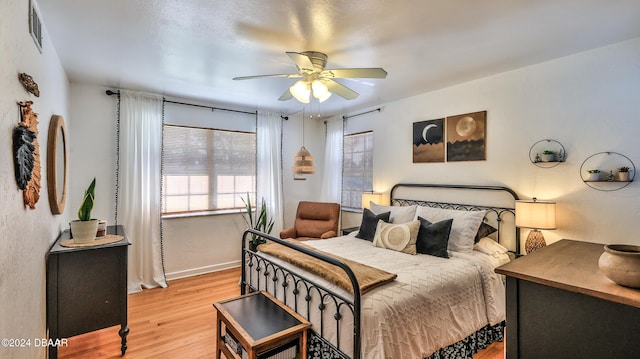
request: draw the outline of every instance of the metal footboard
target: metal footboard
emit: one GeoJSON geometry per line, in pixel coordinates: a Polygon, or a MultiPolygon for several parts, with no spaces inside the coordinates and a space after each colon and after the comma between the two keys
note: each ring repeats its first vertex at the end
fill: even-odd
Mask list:
{"type": "Polygon", "coordinates": [[[265,290],[311,322],[314,326],[309,341],[308,348],[311,353],[320,353],[319,357],[326,358],[361,358],[361,333],[360,326],[361,300],[360,287],[353,271],[343,262],[272,236],[252,229],[248,229],[243,233],[242,248],[242,262],[241,293],[244,294],[248,291],[265,290]],[[341,268],[348,276],[352,286],[353,298],[347,298],[301,274],[286,268],[267,258],[259,252],[248,248],[249,241],[254,235],[280,244],[334,265],[341,268]],[[347,354],[348,350],[341,343],[341,329],[346,314],[350,314],[353,319],[353,339],[351,355],[347,354]],[[325,336],[331,331],[331,325],[335,325],[335,340],[330,340],[325,336]]]}

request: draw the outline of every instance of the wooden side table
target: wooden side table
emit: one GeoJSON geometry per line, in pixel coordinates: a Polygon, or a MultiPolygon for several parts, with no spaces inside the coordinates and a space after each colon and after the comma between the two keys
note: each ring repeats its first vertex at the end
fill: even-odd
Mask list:
{"type": "Polygon", "coordinates": [[[252,293],[213,304],[216,310],[216,341],[217,345],[216,358],[220,359],[223,352],[227,358],[239,359],[243,358],[256,359],[268,358],[285,351],[290,351],[297,358],[306,359],[307,331],[312,325],[302,317],[280,302],[267,292],[262,291],[252,293]]]}

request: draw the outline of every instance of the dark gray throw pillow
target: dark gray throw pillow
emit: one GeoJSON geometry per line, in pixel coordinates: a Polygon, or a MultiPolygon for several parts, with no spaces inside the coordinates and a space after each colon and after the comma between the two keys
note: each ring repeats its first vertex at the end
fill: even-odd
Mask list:
{"type": "Polygon", "coordinates": [[[474,239],[474,243],[479,243],[480,239],[488,236],[493,233],[497,231],[497,229],[490,225],[484,222],[482,222],[474,239]]]}
{"type": "Polygon", "coordinates": [[[433,223],[421,217],[417,217],[421,222],[416,243],[416,247],[417,253],[426,254],[444,258],[449,258],[447,250],[448,242],[453,220],[452,218],[435,223],[433,223]]]}
{"type": "Polygon", "coordinates": [[[390,218],[390,212],[386,212],[376,215],[370,210],[365,208],[363,211],[362,223],[361,223],[358,234],[355,236],[358,238],[367,240],[373,242],[378,221],[381,220],[388,223],[390,218]]]}

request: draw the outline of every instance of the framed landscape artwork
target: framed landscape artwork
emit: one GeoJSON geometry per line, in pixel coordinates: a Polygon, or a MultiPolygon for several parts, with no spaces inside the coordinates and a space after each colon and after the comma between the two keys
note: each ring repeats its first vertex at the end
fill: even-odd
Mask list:
{"type": "Polygon", "coordinates": [[[444,162],[445,158],[444,133],[444,118],[440,119],[430,120],[413,123],[413,163],[421,163],[444,162]]]}
{"type": "MultiPolygon", "coordinates": [[[[472,113],[447,117],[446,120],[446,153],[447,161],[471,161],[486,160],[486,111],[472,113]]],[[[414,139],[415,137],[415,127],[414,129],[414,139]]]]}

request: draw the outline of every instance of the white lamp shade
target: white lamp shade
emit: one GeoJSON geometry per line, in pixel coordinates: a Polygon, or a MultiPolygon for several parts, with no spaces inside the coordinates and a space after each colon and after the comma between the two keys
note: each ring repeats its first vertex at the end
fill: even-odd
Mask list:
{"type": "Polygon", "coordinates": [[[289,90],[293,97],[300,102],[306,104],[310,102],[311,89],[308,81],[303,80],[299,80],[290,87],[289,90]]]}
{"type": "Polygon", "coordinates": [[[372,202],[376,204],[384,204],[385,200],[384,195],[383,193],[363,192],[365,193],[362,193],[362,202],[361,207],[363,208],[370,209],[370,203],[372,202]]]}
{"type": "Polygon", "coordinates": [[[516,215],[515,224],[518,227],[549,230],[556,229],[556,203],[548,201],[519,201],[521,200],[515,202],[515,211],[516,215]]]}
{"type": "Polygon", "coordinates": [[[311,83],[312,93],[313,91],[313,96],[318,99],[321,104],[323,102],[331,96],[331,92],[329,92],[328,87],[320,80],[315,80],[311,83]]]}

